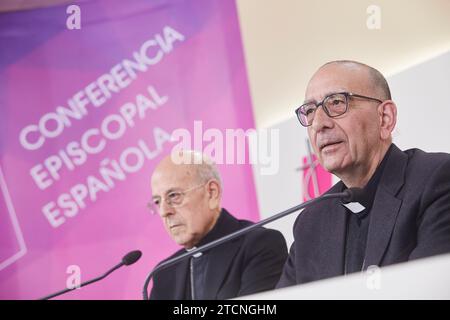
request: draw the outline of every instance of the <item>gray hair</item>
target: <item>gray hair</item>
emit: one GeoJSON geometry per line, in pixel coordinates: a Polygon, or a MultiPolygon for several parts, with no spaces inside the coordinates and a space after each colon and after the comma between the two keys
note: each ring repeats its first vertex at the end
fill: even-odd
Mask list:
{"type": "Polygon", "coordinates": [[[207,156],[197,151],[191,150],[183,150],[173,154],[172,152],[172,160],[178,161],[175,163],[181,163],[195,166],[193,168],[197,176],[201,183],[205,183],[212,179],[216,180],[222,189],[222,180],[220,174],[214,161],[207,156]]]}

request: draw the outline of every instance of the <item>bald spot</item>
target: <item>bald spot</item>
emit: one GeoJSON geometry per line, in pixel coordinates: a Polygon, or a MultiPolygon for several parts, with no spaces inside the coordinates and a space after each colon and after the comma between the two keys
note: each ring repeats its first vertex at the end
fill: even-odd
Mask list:
{"type": "Polygon", "coordinates": [[[311,79],[306,92],[308,97],[308,90],[312,81],[325,74],[333,74],[337,77],[340,77],[345,84],[347,88],[352,88],[352,90],[359,90],[359,92],[353,92],[359,94],[368,95],[381,100],[391,100],[391,95],[389,86],[384,76],[376,69],[360,62],[348,60],[340,60],[336,61],[328,62],[318,69],[311,79]]]}
{"type": "MultiPolygon", "coordinates": [[[[196,181],[200,180],[199,171],[197,167],[201,165],[183,164],[178,164],[173,162],[170,155],[168,155],[158,164],[154,171],[151,179],[152,183],[157,179],[164,177],[165,180],[172,176],[174,180],[178,180],[181,179],[185,181],[196,181]]],[[[175,183],[177,181],[172,181],[175,183]]]]}

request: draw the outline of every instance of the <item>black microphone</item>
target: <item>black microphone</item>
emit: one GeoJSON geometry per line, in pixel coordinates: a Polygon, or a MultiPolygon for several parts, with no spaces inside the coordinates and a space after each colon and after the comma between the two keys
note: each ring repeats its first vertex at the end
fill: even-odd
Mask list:
{"type": "MultiPolygon", "coordinates": [[[[79,285],[81,286],[78,287],[82,287],[90,284],[96,282],[105,278],[114,271],[121,267],[125,265],[126,266],[133,264],[139,260],[142,255],[142,252],[138,250],[134,251],[132,251],[125,255],[122,259],[122,261],[111,269],[101,276],[85,282],[79,285]]],[[[41,300],[47,300],[65,293],[76,289],[77,287],[73,288],[68,288],[45,297],[40,299],[41,300]]]]}
{"type": "Polygon", "coordinates": [[[274,215],[258,222],[241,229],[204,245],[184,253],[178,256],[163,262],[156,266],[148,275],[145,282],[143,290],[143,300],[149,300],[148,290],[148,286],[154,274],[159,271],[175,264],[194,255],[210,249],[243,235],[258,227],[262,226],[268,223],[272,222],[315,203],[326,199],[337,198],[344,199],[349,202],[359,196],[360,188],[350,188],[338,193],[325,194],[317,198],[310,200],[274,215]]]}
{"type": "Polygon", "coordinates": [[[142,255],[142,252],[138,250],[134,250],[136,251],[132,251],[125,255],[122,259],[122,264],[127,266],[133,264],[139,260],[142,255]]]}
{"type": "Polygon", "coordinates": [[[350,212],[360,219],[368,215],[368,211],[363,204],[367,203],[367,194],[365,190],[360,188],[350,188],[346,190],[352,190],[349,192],[349,196],[341,199],[341,204],[350,212]]]}
{"type": "Polygon", "coordinates": [[[348,191],[347,194],[347,195],[348,196],[342,197],[342,202],[345,203],[356,202],[360,202],[365,196],[365,194],[364,189],[360,188],[358,188],[352,187],[354,188],[349,188],[344,191],[348,191]]]}

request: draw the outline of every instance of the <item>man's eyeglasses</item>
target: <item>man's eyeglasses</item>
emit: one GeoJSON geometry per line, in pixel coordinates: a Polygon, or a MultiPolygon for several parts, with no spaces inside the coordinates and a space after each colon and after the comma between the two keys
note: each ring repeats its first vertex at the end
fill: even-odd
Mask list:
{"type": "Polygon", "coordinates": [[[381,103],[384,102],[378,99],[361,95],[348,92],[342,92],[338,93],[334,93],[327,96],[319,103],[309,102],[302,105],[295,110],[297,117],[301,124],[306,127],[311,126],[315,116],[316,111],[321,105],[324,111],[329,117],[333,118],[342,115],[347,112],[348,108],[348,102],[350,97],[353,97],[371,100],[381,103]]]}
{"type": "Polygon", "coordinates": [[[207,184],[203,183],[182,191],[180,190],[168,192],[165,197],[161,198],[162,197],[154,197],[147,205],[151,213],[155,215],[160,213],[161,204],[163,200],[169,206],[174,208],[178,207],[182,205],[185,198],[185,195],[191,191],[195,190],[207,184]]]}

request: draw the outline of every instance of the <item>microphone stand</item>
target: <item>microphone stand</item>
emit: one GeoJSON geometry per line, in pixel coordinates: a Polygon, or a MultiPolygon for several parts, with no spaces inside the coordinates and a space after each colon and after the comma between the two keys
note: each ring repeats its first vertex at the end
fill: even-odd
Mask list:
{"type": "Polygon", "coordinates": [[[149,274],[146,279],[143,290],[143,300],[149,300],[148,287],[150,281],[155,273],[159,271],[175,264],[182,260],[190,257],[196,254],[210,249],[245,234],[254,229],[281,218],[315,203],[326,199],[337,198],[344,198],[350,200],[352,199],[354,190],[359,188],[350,188],[340,193],[335,193],[325,194],[317,198],[310,200],[286,210],[260,221],[234,232],[230,234],[199,247],[184,253],[178,256],[163,262],[155,267],[149,274]]]}
{"type": "MultiPolygon", "coordinates": [[[[80,284],[79,288],[101,280],[105,278],[114,271],[123,266],[125,264],[122,262],[115,266],[104,274],[103,275],[80,284]]],[[[79,287],[76,287],[72,288],[67,288],[58,292],[52,294],[42,298],[39,300],[48,300],[52,298],[63,294],[70,291],[77,289],[79,287]]]]}

